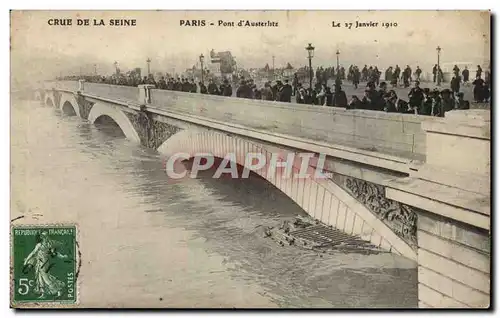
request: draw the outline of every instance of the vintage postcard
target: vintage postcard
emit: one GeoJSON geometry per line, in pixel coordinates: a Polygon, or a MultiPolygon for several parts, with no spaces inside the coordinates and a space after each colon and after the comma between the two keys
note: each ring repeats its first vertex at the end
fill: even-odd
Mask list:
{"type": "Polygon", "coordinates": [[[490,103],[491,93],[491,12],[481,11],[12,11],[11,15],[11,155],[10,304],[16,308],[489,308],[491,275],[490,103]]]}

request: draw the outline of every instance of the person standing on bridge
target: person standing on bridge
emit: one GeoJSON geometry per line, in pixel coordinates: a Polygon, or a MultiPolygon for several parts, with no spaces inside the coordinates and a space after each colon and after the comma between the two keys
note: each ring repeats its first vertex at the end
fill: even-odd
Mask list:
{"type": "Polygon", "coordinates": [[[459,93],[460,89],[460,85],[461,79],[459,75],[454,75],[450,83],[450,87],[452,91],[455,95],[459,93]]]}
{"type": "Polygon", "coordinates": [[[289,83],[288,79],[285,79],[285,83],[282,88],[281,90],[280,97],[280,101],[284,102],[288,102],[290,103],[291,101],[292,91],[293,93],[291,85],[289,85],[289,83]]]}
{"type": "Polygon", "coordinates": [[[421,104],[418,110],[418,114],[420,115],[424,115],[431,116],[432,114],[432,104],[433,102],[431,97],[431,93],[429,88],[424,88],[423,91],[423,99],[421,104]]]}
{"type": "Polygon", "coordinates": [[[414,86],[410,91],[408,95],[409,99],[409,104],[411,108],[417,108],[417,109],[421,107],[424,97],[423,91],[420,87],[419,85],[419,81],[415,81],[414,86]]]}
{"type": "Polygon", "coordinates": [[[296,96],[295,95],[297,94],[297,90],[299,82],[297,72],[296,73],[295,71],[294,76],[292,83],[292,89],[293,87],[292,95],[296,96]]]}
{"type": "Polygon", "coordinates": [[[352,95],[352,98],[348,105],[347,109],[362,109],[364,108],[363,104],[356,95],[352,95]]]}
{"type": "Polygon", "coordinates": [[[484,85],[484,80],[479,77],[481,76],[477,76],[477,77],[472,83],[474,87],[473,90],[474,101],[478,103],[479,103],[484,101],[484,91],[483,87],[484,85]]]}
{"type": "Polygon", "coordinates": [[[158,82],[158,88],[161,89],[166,89],[167,87],[166,81],[165,80],[163,76],[162,76],[158,82]]]}
{"type": "Polygon", "coordinates": [[[391,66],[389,66],[385,72],[385,81],[391,82],[392,80],[393,67],[391,66]]]}
{"type": "Polygon", "coordinates": [[[409,83],[411,76],[411,70],[408,64],[407,66],[403,72],[403,79],[404,87],[407,88],[410,86],[410,81],[409,83]]]}
{"type": "Polygon", "coordinates": [[[206,94],[208,93],[207,88],[204,84],[204,83],[200,81],[199,83],[200,91],[201,94],[206,94]]]}
{"type": "Polygon", "coordinates": [[[191,87],[190,83],[189,83],[187,78],[183,78],[182,87],[182,91],[185,92],[189,92],[191,91],[191,87]]]}
{"type": "Polygon", "coordinates": [[[393,88],[398,86],[398,82],[401,70],[399,66],[397,64],[392,75],[392,79],[391,84],[393,88]]]}
{"type": "Polygon", "coordinates": [[[208,90],[208,94],[213,95],[219,95],[219,91],[217,86],[212,78],[209,79],[209,84],[207,90],[208,90]]]}
{"type": "Polygon", "coordinates": [[[439,116],[441,112],[441,96],[439,91],[436,87],[431,93],[432,105],[431,116],[439,116]]]}
{"type": "Polygon", "coordinates": [[[367,81],[368,79],[368,70],[367,65],[365,65],[362,70],[361,73],[362,77],[361,80],[363,81],[367,81]]]}
{"type": "Polygon", "coordinates": [[[482,69],[480,65],[477,65],[476,76],[476,78],[481,78],[482,73],[482,69]]]}
{"type": "Polygon", "coordinates": [[[464,84],[468,84],[469,80],[469,71],[466,65],[464,69],[462,72],[462,76],[464,84]]]}
{"type": "Polygon", "coordinates": [[[190,84],[190,88],[189,92],[193,93],[197,93],[198,88],[192,77],[190,80],[189,86],[190,84]]]}
{"type": "Polygon", "coordinates": [[[437,83],[436,82],[438,72],[438,68],[437,64],[435,64],[432,70],[433,78],[433,83],[437,83]]]}
{"type": "Polygon", "coordinates": [[[229,97],[232,96],[232,87],[229,82],[228,79],[224,79],[222,86],[221,84],[222,95],[225,96],[229,97]]]}
{"type": "Polygon", "coordinates": [[[439,117],[444,117],[446,112],[450,111],[454,109],[455,109],[455,99],[452,97],[452,93],[449,89],[445,89],[441,91],[441,107],[439,115],[439,117]]]}
{"type": "Polygon", "coordinates": [[[248,85],[246,81],[243,78],[240,82],[240,84],[237,89],[236,94],[237,97],[242,98],[249,98],[249,90],[251,89],[248,85]]]}
{"type": "Polygon", "coordinates": [[[264,84],[264,88],[262,89],[261,96],[262,100],[272,101],[274,99],[274,95],[272,89],[271,90],[271,85],[268,81],[264,84]]]}
{"type": "Polygon", "coordinates": [[[353,70],[352,71],[352,82],[355,88],[356,89],[357,89],[360,82],[360,79],[361,75],[359,70],[357,66],[354,66],[353,70]]]}
{"type": "Polygon", "coordinates": [[[332,105],[336,107],[344,107],[344,108],[348,107],[348,103],[347,98],[345,93],[342,89],[341,85],[338,83],[336,83],[335,86],[332,102],[332,105]]]}
{"type": "Polygon", "coordinates": [[[415,81],[421,82],[420,81],[422,70],[418,67],[420,66],[417,66],[415,72],[415,81]]]}

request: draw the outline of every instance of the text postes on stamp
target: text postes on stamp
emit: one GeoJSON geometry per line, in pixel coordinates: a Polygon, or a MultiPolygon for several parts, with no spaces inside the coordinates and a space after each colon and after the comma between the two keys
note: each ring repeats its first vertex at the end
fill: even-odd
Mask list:
{"type": "Polygon", "coordinates": [[[11,261],[12,283],[12,302],[15,307],[22,304],[35,303],[60,304],[74,304],[77,300],[77,274],[78,264],[77,237],[77,229],[75,225],[39,225],[35,226],[16,226],[11,229],[12,256],[11,261]]]}

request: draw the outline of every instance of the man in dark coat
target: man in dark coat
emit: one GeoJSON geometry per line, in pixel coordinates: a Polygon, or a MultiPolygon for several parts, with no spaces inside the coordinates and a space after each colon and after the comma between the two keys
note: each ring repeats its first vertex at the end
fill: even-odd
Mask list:
{"type": "Polygon", "coordinates": [[[350,109],[364,109],[363,104],[355,94],[354,96],[353,94],[352,99],[349,103],[347,108],[350,109]]]}
{"type": "MultiPolygon", "coordinates": [[[[262,100],[266,100],[270,101],[274,100],[274,95],[269,82],[266,82],[263,89],[262,88],[261,96],[262,100]]],[[[299,95],[300,94],[295,95],[298,97],[299,95]]]]}
{"type": "Polygon", "coordinates": [[[445,113],[454,109],[455,109],[455,100],[452,95],[453,95],[451,91],[449,89],[445,89],[441,91],[441,107],[439,115],[440,117],[444,117],[445,113]]]}
{"type": "Polygon", "coordinates": [[[417,66],[415,72],[416,77],[415,78],[416,81],[420,81],[420,79],[422,71],[419,67],[420,66],[417,66]]]}
{"type": "Polygon", "coordinates": [[[197,93],[198,88],[195,82],[194,83],[194,79],[191,79],[189,85],[190,83],[190,92],[193,93],[197,93]]]}
{"type": "Polygon", "coordinates": [[[208,90],[208,94],[213,95],[219,95],[218,91],[218,87],[217,86],[214,82],[213,79],[210,78],[209,80],[209,84],[207,90],[208,90]]]}
{"type": "Polygon", "coordinates": [[[282,86],[283,86],[281,81],[279,80],[277,80],[275,85],[272,86],[272,89],[275,102],[276,101],[280,101],[280,97],[282,86]]]}
{"type": "Polygon", "coordinates": [[[185,92],[190,92],[191,90],[191,86],[187,79],[185,77],[183,80],[182,87],[182,91],[185,92]]]}
{"type": "Polygon", "coordinates": [[[238,87],[236,92],[236,96],[242,98],[252,98],[253,93],[251,93],[251,88],[244,79],[242,80],[241,81],[239,87],[238,87]]]}
{"type": "Polygon", "coordinates": [[[482,79],[478,76],[472,83],[474,87],[473,90],[474,100],[477,102],[483,102],[484,98],[483,90],[484,80],[482,79]]]}
{"type": "Polygon", "coordinates": [[[409,87],[410,84],[411,70],[408,65],[407,66],[403,72],[403,80],[404,86],[405,88],[409,87]]]}
{"type": "Polygon", "coordinates": [[[361,73],[360,72],[357,66],[354,66],[352,72],[352,81],[355,88],[356,89],[357,89],[360,82],[361,73]]]}
{"type": "Polygon", "coordinates": [[[441,110],[441,100],[442,102],[440,91],[436,88],[431,92],[432,106],[431,116],[440,116],[441,110]]]}
{"type": "Polygon", "coordinates": [[[395,91],[393,90],[392,90],[387,93],[384,97],[385,102],[384,111],[388,112],[407,113],[411,113],[414,111],[410,109],[408,102],[405,101],[401,99],[399,99],[395,91]]]}
{"type": "Polygon", "coordinates": [[[232,96],[232,87],[227,79],[224,79],[222,86],[221,84],[222,95],[227,97],[232,96]]]}
{"type": "Polygon", "coordinates": [[[166,89],[167,87],[166,82],[163,76],[162,76],[158,82],[158,88],[161,89],[166,89]]]}
{"type": "Polygon", "coordinates": [[[461,80],[460,76],[456,75],[454,75],[450,83],[450,87],[453,93],[456,94],[460,91],[460,84],[461,80]]]}
{"type": "Polygon", "coordinates": [[[200,82],[199,83],[200,89],[200,93],[202,94],[206,94],[208,93],[207,88],[204,83],[200,82]]]}
{"type": "Polygon", "coordinates": [[[466,65],[463,71],[462,70],[462,75],[464,84],[469,82],[469,69],[468,71],[467,67],[466,65]]]}
{"type": "Polygon", "coordinates": [[[438,71],[438,67],[437,64],[435,64],[432,70],[433,76],[433,81],[435,84],[436,80],[438,71]]]}
{"type": "Polygon", "coordinates": [[[423,99],[421,104],[418,110],[418,114],[421,115],[425,115],[429,116],[432,115],[432,104],[433,102],[431,97],[431,93],[429,88],[424,88],[423,91],[423,99]]]}
{"type": "Polygon", "coordinates": [[[478,77],[481,78],[482,73],[482,69],[480,65],[477,65],[476,76],[477,79],[478,77]]]}
{"type": "Polygon", "coordinates": [[[182,91],[182,82],[180,78],[178,78],[176,82],[174,84],[174,90],[177,91],[182,91]]]}
{"type": "Polygon", "coordinates": [[[414,108],[418,108],[421,107],[422,102],[424,98],[423,91],[419,86],[419,81],[415,81],[414,87],[411,89],[408,95],[409,99],[409,103],[410,107],[414,108]]]}
{"type": "Polygon", "coordinates": [[[368,77],[368,70],[367,65],[365,65],[362,70],[361,72],[362,74],[361,73],[362,77],[362,81],[367,81],[368,77]]]}
{"type": "MultiPolygon", "coordinates": [[[[306,104],[307,96],[306,90],[302,87],[298,87],[296,94],[296,103],[301,104],[306,104]]],[[[269,90],[271,93],[271,101],[272,99],[272,92],[269,86],[269,90]]],[[[263,93],[263,100],[264,98],[264,91],[263,93]]],[[[268,85],[267,82],[266,85],[268,85]]],[[[263,89],[266,90],[266,88],[263,89]]]]}
{"type": "Polygon", "coordinates": [[[334,94],[333,93],[332,105],[336,107],[347,107],[348,105],[348,103],[346,95],[344,91],[342,90],[341,85],[337,84],[336,83],[334,94]]]}
{"type": "Polygon", "coordinates": [[[280,97],[280,101],[285,102],[291,102],[291,98],[292,94],[293,91],[291,86],[289,83],[288,78],[287,80],[286,78],[285,83],[281,89],[280,97]]]}
{"type": "Polygon", "coordinates": [[[293,92],[291,93],[295,96],[297,94],[297,90],[299,83],[298,77],[297,73],[294,73],[294,77],[292,83],[293,92]]]}

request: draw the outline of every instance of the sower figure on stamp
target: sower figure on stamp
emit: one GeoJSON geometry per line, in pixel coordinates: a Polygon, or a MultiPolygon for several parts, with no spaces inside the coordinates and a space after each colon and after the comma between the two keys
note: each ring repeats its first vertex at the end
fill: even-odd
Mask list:
{"type": "Polygon", "coordinates": [[[33,266],[35,273],[35,293],[40,294],[39,298],[43,298],[48,295],[54,296],[61,296],[61,292],[65,285],[64,283],[49,273],[51,265],[50,260],[54,257],[65,259],[69,256],[61,254],[56,250],[60,243],[50,239],[47,232],[43,231],[40,235],[40,241],[35,246],[32,252],[24,259],[24,266],[33,266]]]}

